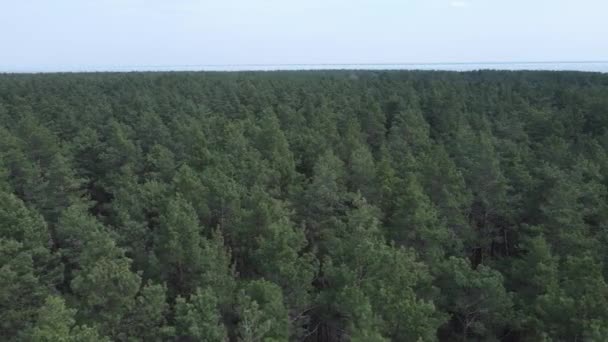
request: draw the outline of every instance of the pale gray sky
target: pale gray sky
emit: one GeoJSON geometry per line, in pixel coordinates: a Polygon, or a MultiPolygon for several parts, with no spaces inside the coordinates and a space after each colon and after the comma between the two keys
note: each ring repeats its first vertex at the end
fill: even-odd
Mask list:
{"type": "Polygon", "coordinates": [[[0,0],[0,70],[100,70],[133,66],[165,66],[223,64],[412,63],[503,61],[563,61],[608,60],[608,0],[284,0],[37,0],[0,0]]]}

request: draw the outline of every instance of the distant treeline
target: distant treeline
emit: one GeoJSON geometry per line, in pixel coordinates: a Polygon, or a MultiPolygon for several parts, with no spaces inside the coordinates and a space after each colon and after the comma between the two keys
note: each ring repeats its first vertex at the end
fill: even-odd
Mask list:
{"type": "Polygon", "coordinates": [[[102,73],[82,74],[0,75],[0,333],[2,341],[435,341],[607,341],[608,332],[608,75],[572,72],[516,72],[313,71],[307,72],[102,73]]]}

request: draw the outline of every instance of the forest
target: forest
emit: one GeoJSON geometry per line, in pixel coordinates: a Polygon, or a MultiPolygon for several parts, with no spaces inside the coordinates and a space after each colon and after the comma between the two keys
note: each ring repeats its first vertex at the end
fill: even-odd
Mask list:
{"type": "Polygon", "coordinates": [[[524,71],[335,71],[0,74],[0,336],[2,341],[243,341],[369,342],[402,341],[608,341],[608,73],[524,71]]]}

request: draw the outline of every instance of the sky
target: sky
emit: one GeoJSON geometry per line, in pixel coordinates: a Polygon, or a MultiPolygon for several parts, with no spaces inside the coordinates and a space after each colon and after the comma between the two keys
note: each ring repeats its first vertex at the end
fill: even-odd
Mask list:
{"type": "Polygon", "coordinates": [[[608,0],[231,0],[0,0],[0,71],[26,70],[41,71],[100,70],[136,67],[207,65],[353,63],[458,63],[481,62],[578,61],[608,61],[608,0]]]}

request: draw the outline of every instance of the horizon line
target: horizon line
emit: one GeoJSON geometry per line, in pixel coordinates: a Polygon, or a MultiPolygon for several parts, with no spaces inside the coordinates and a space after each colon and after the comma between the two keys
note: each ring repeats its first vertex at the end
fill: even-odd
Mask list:
{"type": "MultiPolygon", "coordinates": [[[[351,62],[343,63],[336,63],[332,62],[322,63],[265,63],[201,64],[150,65],[127,65],[103,66],[99,65],[83,66],[75,66],[71,68],[58,67],[8,68],[0,67],[0,73],[6,74],[15,73],[67,73],[90,72],[135,71],[166,71],[166,69],[172,69],[177,72],[181,68],[244,68],[251,67],[255,68],[284,67],[322,67],[343,66],[347,67],[360,66],[435,66],[494,65],[542,64],[608,64],[608,60],[550,60],[546,61],[490,61],[468,62],[367,62],[355,63],[351,62]]],[[[237,71],[263,71],[252,69],[243,69],[237,71]]],[[[214,71],[236,71],[234,70],[211,70],[214,71]]],[[[313,69],[292,69],[295,70],[315,70],[313,69]]]]}

